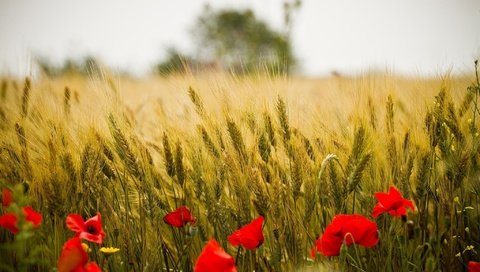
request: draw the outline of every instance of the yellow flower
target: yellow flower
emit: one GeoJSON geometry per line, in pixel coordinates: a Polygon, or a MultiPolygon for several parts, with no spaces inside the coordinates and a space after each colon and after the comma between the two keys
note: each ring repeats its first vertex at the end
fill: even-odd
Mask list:
{"type": "Polygon", "coordinates": [[[100,252],[101,252],[107,256],[111,255],[119,251],[120,250],[119,248],[111,247],[102,247],[101,249],[100,247],[100,252]]]}
{"type": "Polygon", "coordinates": [[[90,253],[91,251],[91,250],[87,244],[85,243],[83,243],[81,244],[83,249],[84,249],[85,252],[90,253]]]}

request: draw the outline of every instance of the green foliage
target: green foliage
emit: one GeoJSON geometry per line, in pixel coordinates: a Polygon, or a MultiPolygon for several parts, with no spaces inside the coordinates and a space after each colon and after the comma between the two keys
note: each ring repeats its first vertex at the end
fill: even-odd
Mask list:
{"type": "Polygon", "coordinates": [[[165,75],[179,73],[184,73],[190,70],[197,68],[200,64],[192,58],[179,52],[174,48],[169,48],[167,51],[167,55],[164,61],[161,62],[154,67],[155,72],[161,75],[165,75]]]}
{"type": "Polygon", "coordinates": [[[36,58],[36,63],[41,73],[50,77],[54,77],[64,75],[78,74],[83,75],[99,75],[101,72],[101,66],[98,60],[93,56],[85,56],[79,59],[71,59],[71,58],[64,60],[63,64],[58,65],[51,62],[47,59],[43,57],[36,58]]]}
{"type": "Polygon", "coordinates": [[[228,10],[214,11],[207,7],[197,21],[195,31],[199,45],[198,49],[201,54],[200,59],[219,61],[225,67],[241,73],[244,72],[261,71],[265,70],[274,73],[287,73],[291,70],[295,63],[290,42],[284,35],[271,29],[267,24],[257,18],[251,10],[240,11],[232,10],[228,10]]]}

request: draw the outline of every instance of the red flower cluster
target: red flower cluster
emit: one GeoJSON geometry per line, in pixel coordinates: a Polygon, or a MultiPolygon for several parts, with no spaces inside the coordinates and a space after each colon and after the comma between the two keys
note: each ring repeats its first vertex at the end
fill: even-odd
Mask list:
{"type": "MultiPolygon", "coordinates": [[[[235,262],[233,258],[221,248],[216,240],[210,240],[204,248],[196,262],[194,270],[196,272],[236,272],[235,262]]],[[[263,244],[264,240],[262,229],[264,220],[264,216],[260,216],[248,224],[235,231],[228,237],[228,241],[235,246],[241,245],[247,249],[254,250],[263,244]]]]}
{"type": "Polygon", "coordinates": [[[468,272],[480,272],[480,262],[470,261],[468,264],[467,268],[468,272]]]}
{"type": "Polygon", "coordinates": [[[344,243],[349,246],[355,243],[368,248],[375,246],[378,242],[378,231],[376,223],[369,220],[367,218],[360,215],[336,215],[326,229],[323,235],[316,241],[316,245],[312,250],[312,257],[314,257],[317,251],[321,253],[325,256],[339,256],[341,245],[344,243]]]}
{"type": "Polygon", "coordinates": [[[189,210],[186,206],[183,206],[176,209],[176,210],[165,215],[163,219],[165,223],[169,224],[171,226],[179,228],[184,226],[188,223],[195,224],[196,220],[196,218],[191,214],[189,210]]]}
{"type": "Polygon", "coordinates": [[[375,193],[375,197],[377,198],[378,202],[375,206],[372,212],[372,217],[376,218],[383,213],[388,212],[393,216],[400,217],[406,215],[406,208],[413,210],[415,209],[412,201],[403,198],[401,194],[394,186],[390,186],[388,193],[379,192],[375,193]]]}
{"type": "MultiPolygon", "coordinates": [[[[19,231],[18,225],[19,219],[17,214],[10,212],[3,214],[0,218],[0,226],[7,229],[13,233],[13,234],[17,234],[19,231]]],[[[33,224],[34,228],[38,228],[42,221],[42,215],[34,210],[29,206],[26,206],[22,208],[24,220],[33,224]]],[[[3,189],[2,194],[2,206],[7,209],[14,201],[12,196],[12,192],[8,189],[3,189]]]]}
{"type": "Polygon", "coordinates": [[[97,215],[85,221],[83,219],[80,215],[76,214],[71,214],[67,216],[66,221],[67,227],[72,231],[76,232],[76,236],[82,239],[95,243],[102,244],[105,234],[102,228],[102,224],[101,217],[100,213],[97,213],[97,215]]]}
{"type": "MultiPolygon", "coordinates": [[[[369,248],[374,246],[379,242],[377,226],[375,222],[369,220],[365,217],[360,215],[337,215],[327,227],[323,235],[316,241],[316,245],[312,250],[311,254],[314,258],[317,251],[321,253],[325,256],[335,256],[339,255],[342,244],[349,246],[354,243],[369,248]]],[[[387,212],[394,216],[398,217],[405,216],[407,208],[414,210],[413,201],[403,198],[400,192],[394,186],[390,186],[388,193],[378,192],[374,194],[378,201],[373,209],[372,214],[375,219],[382,214],[387,212]]]]}
{"type": "Polygon", "coordinates": [[[88,241],[100,244],[102,243],[105,236],[102,226],[101,216],[99,212],[97,215],[85,221],[83,219],[79,214],[69,214],[66,219],[66,224],[68,228],[76,233],[74,237],[65,243],[61,254],[58,261],[58,272],[100,272],[101,270],[95,262],[88,262],[88,256],[81,244],[80,238],[88,241]]]}
{"type": "Polygon", "coordinates": [[[222,249],[216,240],[210,240],[203,249],[201,253],[196,262],[194,269],[195,272],[236,272],[235,262],[232,256],[225,252],[223,248],[222,249]]]}
{"type": "Polygon", "coordinates": [[[59,258],[58,263],[58,272],[101,272],[101,270],[95,262],[88,262],[88,258],[87,254],[82,246],[80,239],[77,235],[75,237],[69,240],[64,244],[63,249],[59,258]]]}
{"type": "Polygon", "coordinates": [[[244,226],[238,230],[234,232],[228,237],[228,241],[235,246],[241,245],[247,249],[253,249],[257,248],[263,244],[264,240],[262,229],[264,220],[264,216],[260,216],[255,219],[250,223],[244,226]]]}

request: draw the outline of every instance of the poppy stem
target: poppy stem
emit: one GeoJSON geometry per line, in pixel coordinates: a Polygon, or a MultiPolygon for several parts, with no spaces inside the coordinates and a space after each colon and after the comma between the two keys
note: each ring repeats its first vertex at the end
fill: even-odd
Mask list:
{"type": "Polygon", "coordinates": [[[240,254],[241,248],[242,247],[238,246],[237,251],[235,258],[235,266],[239,265],[238,264],[238,258],[240,254]]]}
{"type": "Polygon", "coordinates": [[[163,242],[162,244],[162,251],[163,255],[166,268],[167,271],[170,271],[168,259],[166,252],[166,246],[163,242]]]}
{"type": "Polygon", "coordinates": [[[355,200],[356,192],[354,189],[353,194],[353,201],[352,210],[352,214],[356,213],[355,212],[355,200]]]}
{"type": "MultiPolygon", "coordinates": [[[[350,233],[346,234],[349,236],[350,236],[353,242],[354,243],[352,243],[356,259],[351,258],[355,261],[354,262],[356,268],[361,270],[364,271],[362,267],[363,267],[361,258],[360,257],[358,250],[358,246],[355,244],[355,240],[352,234],[350,233]]],[[[346,246],[346,237],[345,235],[344,243],[346,246]]]]}

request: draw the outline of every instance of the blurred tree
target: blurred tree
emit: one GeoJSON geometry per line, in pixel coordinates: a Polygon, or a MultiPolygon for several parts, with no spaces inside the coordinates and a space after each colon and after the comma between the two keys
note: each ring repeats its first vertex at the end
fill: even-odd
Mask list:
{"type": "Polygon", "coordinates": [[[196,61],[192,58],[179,52],[176,48],[170,47],[172,48],[167,49],[167,55],[166,60],[156,65],[154,70],[161,75],[165,75],[173,73],[183,73],[194,68],[198,65],[196,61]]]}
{"type": "Polygon", "coordinates": [[[207,6],[204,11],[198,19],[194,33],[197,41],[199,59],[204,62],[210,63],[219,62],[224,68],[231,69],[237,72],[250,72],[265,69],[269,72],[276,73],[288,73],[292,68],[295,62],[294,57],[292,53],[290,41],[286,35],[270,29],[268,25],[255,17],[254,13],[250,10],[241,11],[233,10],[229,10],[213,11],[207,6]]]}
{"type": "Polygon", "coordinates": [[[61,75],[70,74],[95,75],[101,74],[101,67],[99,63],[95,57],[91,56],[86,56],[78,60],[75,60],[71,58],[65,60],[62,65],[56,65],[51,62],[45,57],[37,57],[36,60],[37,65],[41,73],[50,77],[61,76],[61,75]]]}
{"type": "Polygon", "coordinates": [[[47,58],[43,57],[37,57],[35,62],[36,62],[37,65],[40,72],[44,75],[51,77],[55,76],[59,74],[59,67],[56,66],[50,62],[47,58]]]}

